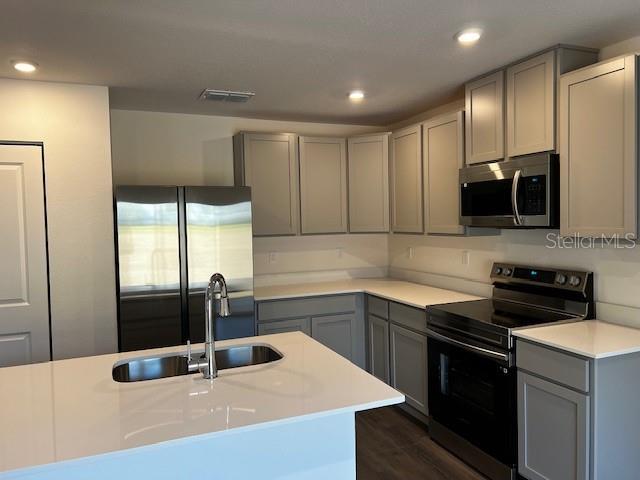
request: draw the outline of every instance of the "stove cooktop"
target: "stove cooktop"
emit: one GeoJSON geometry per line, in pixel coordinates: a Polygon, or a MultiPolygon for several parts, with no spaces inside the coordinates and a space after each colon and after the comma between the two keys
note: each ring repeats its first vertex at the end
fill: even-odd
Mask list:
{"type": "Polygon", "coordinates": [[[574,315],[535,308],[506,304],[505,302],[492,299],[485,299],[473,301],[459,302],[432,306],[427,310],[433,313],[443,313],[469,320],[488,324],[510,330],[517,328],[529,327],[542,324],[573,319],[574,315]]]}
{"type": "Polygon", "coordinates": [[[435,337],[447,337],[455,343],[467,342],[477,346],[486,344],[508,350],[512,348],[512,330],[559,322],[574,321],[593,317],[595,310],[593,295],[593,276],[592,272],[561,269],[543,268],[502,263],[495,263],[492,269],[493,297],[488,299],[427,306],[427,328],[433,332],[435,337]]]}

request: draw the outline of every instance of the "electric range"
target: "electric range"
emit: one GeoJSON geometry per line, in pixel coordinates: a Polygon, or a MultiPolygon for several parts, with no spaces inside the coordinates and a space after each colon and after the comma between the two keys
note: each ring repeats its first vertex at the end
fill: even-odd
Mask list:
{"type": "Polygon", "coordinates": [[[491,273],[493,288],[492,298],[473,301],[451,303],[427,307],[428,363],[428,393],[431,436],[493,480],[514,479],[516,474],[517,454],[516,387],[515,352],[512,334],[514,330],[554,323],[578,321],[595,317],[592,272],[499,263],[494,263],[491,273]]]}

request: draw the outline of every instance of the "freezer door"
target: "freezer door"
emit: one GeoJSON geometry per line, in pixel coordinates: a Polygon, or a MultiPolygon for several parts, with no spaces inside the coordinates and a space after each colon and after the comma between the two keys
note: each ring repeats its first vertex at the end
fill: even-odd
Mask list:
{"type": "Polygon", "coordinates": [[[187,235],[187,265],[189,309],[189,323],[190,341],[195,342],[204,341],[204,292],[211,274],[218,272],[225,277],[229,291],[231,316],[216,321],[215,336],[217,340],[253,336],[255,332],[253,289],[253,264],[252,241],[251,201],[250,187],[185,187],[185,192],[187,235]]]}
{"type": "Polygon", "coordinates": [[[182,344],[179,242],[178,213],[178,187],[118,186],[116,190],[116,205],[118,268],[119,333],[120,351],[126,351],[182,344]]]}

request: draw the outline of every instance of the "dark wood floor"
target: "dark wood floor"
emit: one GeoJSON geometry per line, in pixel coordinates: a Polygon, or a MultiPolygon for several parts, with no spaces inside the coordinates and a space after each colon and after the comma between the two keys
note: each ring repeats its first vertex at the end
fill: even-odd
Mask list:
{"type": "Polygon", "coordinates": [[[357,413],[356,418],[357,480],[409,480],[413,479],[428,480],[486,480],[484,477],[438,445],[429,438],[426,427],[394,406],[357,413]]]}

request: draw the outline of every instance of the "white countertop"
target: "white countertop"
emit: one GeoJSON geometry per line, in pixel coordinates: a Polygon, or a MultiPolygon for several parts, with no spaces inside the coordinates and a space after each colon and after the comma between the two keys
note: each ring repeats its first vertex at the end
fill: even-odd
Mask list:
{"type": "Polygon", "coordinates": [[[351,293],[366,293],[419,308],[424,308],[429,305],[474,300],[481,298],[459,292],[403,281],[385,278],[379,279],[359,279],[312,283],[304,283],[292,285],[281,285],[258,287],[254,288],[254,297],[256,301],[351,293]]]}
{"type": "Polygon", "coordinates": [[[586,320],[573,323],[567,323],[555,325],[530,328],[514,331],[514,336],[583,356],[596,359],[617,356],[636,352],[640,352],[640,329],[633,328],[614,324],[599,320],[586,320]]]}
{"type": "Polygon", "coordinates": [[[111,379],[112,365],[122,359],[184,351],[184,346],[82,358],[0,369],[0,472],[140,447],[200,435],[220,435],[226,432],[346,412],[359,411],[403,402],[404,396],[314,340],[299,332],[218,342],[218,348],[230,345],[256,343],[271,345],[285,356],[280,362],[220,371],[219,377],[211,382],[196,374],[142,382],[118,383],[111,379]]]}

